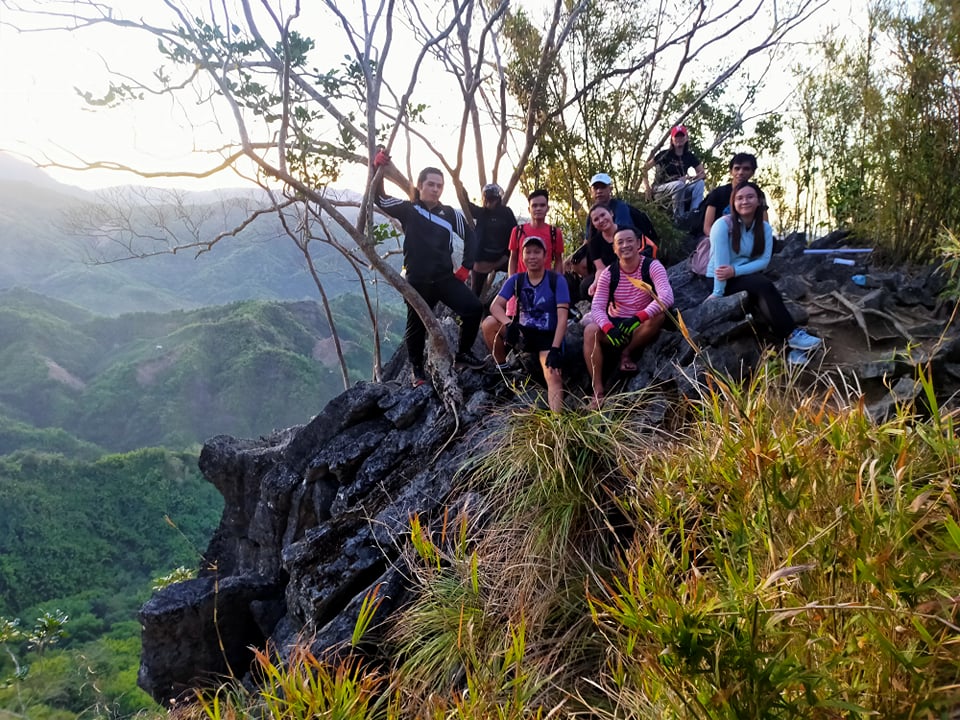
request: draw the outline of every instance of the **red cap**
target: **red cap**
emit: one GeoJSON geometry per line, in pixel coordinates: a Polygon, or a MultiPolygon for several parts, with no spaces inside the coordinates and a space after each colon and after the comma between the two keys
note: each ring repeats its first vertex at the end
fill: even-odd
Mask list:
{"type": "Polygon", "coordinates": [[[683,125],[677,125],[672,128],[670,132],[671,137],[674,137],[679,134],[688,135],[687,128],[683,125]]]}

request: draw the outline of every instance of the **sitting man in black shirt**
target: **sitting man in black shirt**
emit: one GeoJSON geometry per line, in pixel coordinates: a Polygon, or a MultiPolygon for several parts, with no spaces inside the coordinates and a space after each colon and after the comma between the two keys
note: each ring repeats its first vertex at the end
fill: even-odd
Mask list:
{"type": "MultiPolygon", "coordinates": [[[[757,168],[757,160],[754,154],[747,153],[736,153],[729,164],[731,182],[717,187],[708,194],[704,203],[703,234],[709,236],[714,222],[721,217],[730,214],[730,199],[733,187],[737,186],[751,179],[757,168]]],[[[764,208],[763,220],[768,221],[766,209],[764,208]]]]}

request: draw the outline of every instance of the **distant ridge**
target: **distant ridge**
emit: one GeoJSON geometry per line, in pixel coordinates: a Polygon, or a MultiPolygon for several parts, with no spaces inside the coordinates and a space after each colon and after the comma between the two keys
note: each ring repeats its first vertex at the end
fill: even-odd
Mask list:
{"type": "Polygon", "coordinates": [[[56,181],[40,168],[7,152],[0,151],[0,182],[25,183],[75,198],[85,200],[93,200],[94,194],[81,188],[56,181]]]}

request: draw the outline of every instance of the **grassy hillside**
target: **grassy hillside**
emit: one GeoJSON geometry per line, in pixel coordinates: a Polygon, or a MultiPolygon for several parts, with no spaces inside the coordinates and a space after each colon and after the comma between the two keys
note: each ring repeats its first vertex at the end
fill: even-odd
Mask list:
{"type": "MultiPolygon", "coordinates": [[[[315,303],[284,304],[252,302],[164,314],[138,313],[108,319],[24,290],[0,292],[0,336],[13,339],[0,349],[0,409],[11,427],[59,428],[80,440],[115,452],[153,445],[183,448],[220,433],[249,437],[307,421],[343,388],[324,315],[315,303]]],[[[372,360],[372,338],[366,312],[357,296],[341,296],[335,301],[336,315],[344,319],[341,332],[352,380],[369,377],[372,360]]],[[[386,353],[396,346],[400,324],[400,310],[388,308],[381,311],[386,353]]],[[[13,451],[15,433],[6,435],[7,451],[13,451]]]]}

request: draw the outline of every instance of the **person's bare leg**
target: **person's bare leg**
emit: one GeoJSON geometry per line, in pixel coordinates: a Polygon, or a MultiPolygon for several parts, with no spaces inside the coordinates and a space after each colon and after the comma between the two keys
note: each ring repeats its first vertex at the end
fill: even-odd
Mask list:
{"type": "Polygon", "coordinates": [[[591,380],[593,399],[589,406],[593,409],[598,408],[602,402],[604,393],[602,374],[603,356],[601,342],[602,331],[599,326],[592,322],[584,328],[584,357],[591,380]]]}
{"type": "Polygon", "coordinates": [[[546,363],[548,351],[540,351],[539,356],[540,362],[547,388],[548,405],[553,412],[561,412],[563,408],[563,386],[562,375],[559,369],[549,368],[546,363]]]}
{"type": "Polygon", "coordinates": [[[494,360],[497,364],[501,364],[505,362],[507,353],[503,338],[503,326],[497,319],[492,316],[487,316],[483,321],[481,325],[481,332],[485,342],[494,360]]]}

